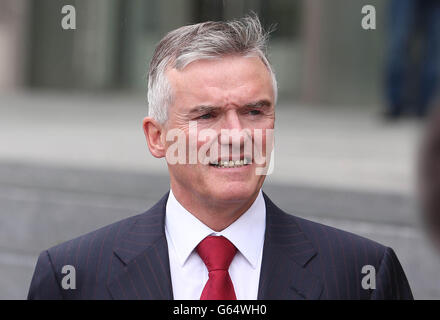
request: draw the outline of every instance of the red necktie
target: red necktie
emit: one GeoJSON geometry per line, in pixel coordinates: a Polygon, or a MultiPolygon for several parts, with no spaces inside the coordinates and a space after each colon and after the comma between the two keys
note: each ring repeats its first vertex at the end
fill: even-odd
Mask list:
{"type": "Polygon", "coordinates": [[[236,300],[236,297],[233,285],[228,270],[231,263],[237,251],[236,247],[227,239],[222,236],[209,236],[200,242],[196,249],[199,255],[207,267],[209,274],[209,278],[202,292],[200,299],[203,300],[236,300]]]}

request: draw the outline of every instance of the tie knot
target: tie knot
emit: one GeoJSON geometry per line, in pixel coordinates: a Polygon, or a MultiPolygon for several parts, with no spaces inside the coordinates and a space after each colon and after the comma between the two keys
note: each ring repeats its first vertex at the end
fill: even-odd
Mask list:
{"type": "Polygon", "coordinates": [[[205,264],[209,272],[217,270],[223,270],[227,271],[238,249],[226,238],[222,236],[208,236],[198,244],[197,249],[196,247],[197,252],[205,264]]]}

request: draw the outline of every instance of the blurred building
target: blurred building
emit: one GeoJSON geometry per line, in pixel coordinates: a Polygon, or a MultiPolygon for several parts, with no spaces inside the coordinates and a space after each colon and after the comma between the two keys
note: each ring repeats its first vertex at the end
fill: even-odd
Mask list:
{"type": "Polygon", "coordinates": [[[209,20],[230,19],[240,17],[252,10],[259,15],[265,26],[278,25],[271,39],[270,57],[278,76],[281,99],[302,99],[308,102],[331,104],[376,104],[381,96],[383,52],[385,32],[382,21],[387,1],[371,0],[367,2],[377,7],[377,30],[366,31],[361,28],[362,8],[366,3],[361,0],[270,0],[92,0],[0,0],[0,70],[0,88],[4,90],[15,88],[44,88],[68,90],[103,90],[130,89],[144,91],[149,60],[158,41],[169,31],[182,25],[209,20]],[[61,8],[68,3],[76,8],[77,30],[62,30],[61,25],[61,8]]]}

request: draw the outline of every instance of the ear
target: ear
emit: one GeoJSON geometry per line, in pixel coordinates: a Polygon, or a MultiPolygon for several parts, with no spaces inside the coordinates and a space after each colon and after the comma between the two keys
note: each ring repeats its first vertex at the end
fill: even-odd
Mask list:
{"type": "Polygon", "coordinates": [[[150,117],[145,117],[143,120],[143,128],[145,136],[147,141],[148,147],[152,155],[157,158],[161,158],[165,156],[166,152],[165,144],[162,135],[165,134],[164,130],[162,125],[152,118],[150,117]]]}

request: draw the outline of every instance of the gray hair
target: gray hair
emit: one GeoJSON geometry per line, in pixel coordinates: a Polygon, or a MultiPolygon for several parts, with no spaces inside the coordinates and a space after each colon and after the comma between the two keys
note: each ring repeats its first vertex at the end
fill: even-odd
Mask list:
{"type": "Polygon", "coordinates": [[[160,42],[156,48],[150,64],[148,79],[148,100],[149,116],[163,124],[168,120],[168,107],[172,104],[173,98],[171,85],[168,80],[165,73],[168,68],[183,69],[192,62],[203,59],[210,59],[232,54],[247,56],[258,56],[266,66],[271,74],[275,98],[275,104],[277,99],[277,84],[275,75],[268,60],[266,51],[269,32],[264,31],[257,16],[251,15],[238,20],[224,22],[224,21],[215,22],[211,21],[182,27],[168,33],[160,42]]]}

